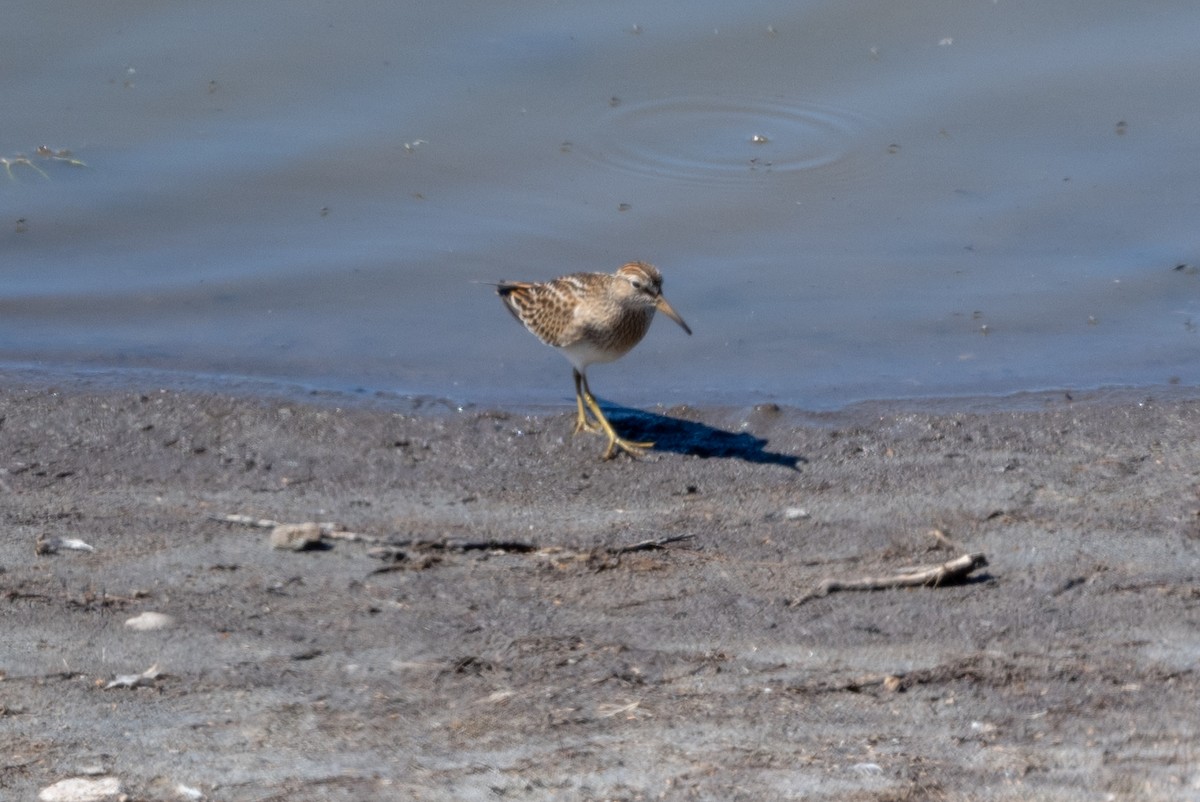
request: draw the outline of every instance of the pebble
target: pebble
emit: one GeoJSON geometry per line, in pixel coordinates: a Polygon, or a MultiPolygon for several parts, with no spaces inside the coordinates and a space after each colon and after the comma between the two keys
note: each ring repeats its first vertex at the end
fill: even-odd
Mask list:
{"type": "Polygon", "coordinates": [[[71,778],[62,780],[42,789],[37,798],[43,802],[97,802],[117,797],[121,792],[120,782],[116,777],[106,776],[98,778],[71,778]]]}
{"type": "Polygon", "coordinates": [[[788,520],[798,520],[810,518],[810,514],[806,509],[799,507],[787,507],[784,513],[784,517],[788,520]]]}
{"type": "Polygon", "coordinates": [[[293,524],[280,524],[274,527],[270,536],[271,548],[297,551],[301,551],[311,547],[321,541],[321,529],[318,523],[312,522],[293,524]]]}
{"type": "Polygon", "coordinates": [[[146,611],[125,621],[126,627],[136,631],[148,631],[164,629],[171,627],[175,623],[174,618],[168,615],[156,612],[146,611]]]}

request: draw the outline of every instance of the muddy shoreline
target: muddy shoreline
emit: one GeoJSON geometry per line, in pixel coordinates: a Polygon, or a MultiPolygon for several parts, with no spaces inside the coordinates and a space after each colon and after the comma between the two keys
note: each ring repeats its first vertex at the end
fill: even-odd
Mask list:
{"type": "Polygon", "coordinates": [[[6,634],[0,665],[0,721],[7,747],[0,768],[0,797],[26,800],[62,778],[115,776],[129,799],[540,799],[1195,799],[1200,797],[1200,393],[1049,394],[990,409],[949,401],[922,412],[886,403],[819,415],[778,408],[610,410],[626,435],[660,443],[648,459],[599,461],[602,439],[570,436],[572,409],[529,415],[498,409],[421,409],[384,399],[342,406],[331,398],[258,398],[193,390],[11,382],[0,385],[0,491],[5,497],[0,582],[6,634]],[[989,566],[956,586],[834,593],[796,603],[826,579],[854,579],[947,560],[965,551],[986,553],[989,566]],[[220,520],[230,514],[283,522],[333,522],[368,539],[328,538],[305,552],[270,549],[268,529],[220,520]],[[171,616],[170,627],[139,632],[125,622],[147,611],[171,616]],[[104,686],[155,666],[161,674],[130,687],[104,686]],[[93,552],[34,545],[81,539],[93,552]]]}

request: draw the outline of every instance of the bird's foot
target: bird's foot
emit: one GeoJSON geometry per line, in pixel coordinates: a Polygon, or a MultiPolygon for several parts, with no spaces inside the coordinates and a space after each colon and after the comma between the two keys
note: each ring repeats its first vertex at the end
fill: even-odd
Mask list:
{"type": "Polygon", "coordinates": [[[573,435],[577,435],[581,432],[596,433],[603,433],[605,429],[589,420],[586,414],[582,403],[580,403],[573,431],[573,435]]]}
{"type": "Polygon", "coordinates": [[[654,442],[642,442],[627,440],[619,436],[594,398],[584,385],[584,391],[577,396],[580,406],[576,424],[576,432],[582,430],[603,432],[608,438],[608,447],[602,456],[603,460],[613,459],[620,450],[634,457],[640,456],[647,450],[654,446],[654,442]],[[596,422],[598,429],[591,424],[584,413],[584,404],[590,410],[596,422]]]}
{"type": "Polygon", "coordinates": [[[655,442],[644,442],[632,441],[613,435],[610,439],[608,447],[602,457],[605,460],[613,459],[619,451],[623,451],[633,457],[643,456],[646,450],[653,448],[655,442]]]}

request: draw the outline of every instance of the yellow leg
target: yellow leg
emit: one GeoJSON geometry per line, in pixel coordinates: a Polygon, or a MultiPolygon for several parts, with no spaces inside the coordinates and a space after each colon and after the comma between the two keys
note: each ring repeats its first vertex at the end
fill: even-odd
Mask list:
{"type": "Polygon", "coordinates": [[[620,437],[605,416],[588,387],[586,377],[580,377],[582,381],[582,398],[600,426],[609,439],[608,447],[602,456],[604,460],[612,459],[616,454],[616,450],[620,449],[633,456],[640,456],[645,450],[654,446],[654,442],[642,442],[630,441],[620,437]]]}
{"type": "Polygon", "coordinates": [[[577,434],[583,431],[594,433],[599,433],[603,430],[591,422],[588,418],[585,409],[583,391],[581,387],[581,383],[586,381],[578,370],[573,370],[576,391],[577,411],[577,417],[573,434],[577,434]]]}

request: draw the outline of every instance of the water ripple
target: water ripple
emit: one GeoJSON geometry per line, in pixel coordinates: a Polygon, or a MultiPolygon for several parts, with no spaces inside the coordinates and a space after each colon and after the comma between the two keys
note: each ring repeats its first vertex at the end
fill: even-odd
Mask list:
{"type": "Polygon", "coordinates": [[[582,152],[603,166],[646,176],[704,183],[763,180],[774,174],[811,170],[839,162],[852,152],[869,126],[865,118],[846,109],[777,97],[696,96],[667,97],[636,103],[620,103],[611,108],[599,124],[594,141],[583,145],[582,152]]]}

